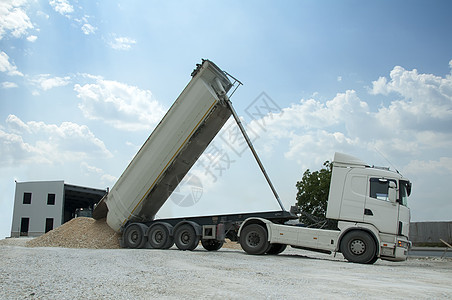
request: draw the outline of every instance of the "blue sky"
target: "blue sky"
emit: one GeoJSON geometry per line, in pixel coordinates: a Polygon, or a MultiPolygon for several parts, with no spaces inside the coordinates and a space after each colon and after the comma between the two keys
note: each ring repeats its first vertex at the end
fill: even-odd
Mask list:
{"type": "MultiPolygon", "coordinates": [[[[138,149],[190,79],[190,73],[201,58],[208,58],[245,83],[232,98],[237,111],[244,119],[255,141],[256,147],[287,208],[295,202],[295,184],[306,168],[316,170],[337,151],[352,154],[372,164],[388,166],[388,160],[415,184],[410,203],[413,221],[451,220],[452,206],[447,186],[452,179],[452,51],[450,1],[236,1],[223,2],[203,1],[76,1],[66,0],[34,1],[19,0],[0,2],[0,237],[9,236],[15,186],[13,181],[64,180],[68,183],[100,188],[111,187],[138,149]],[[250,113],[267,99],[274,105],[273,113],[261,118],[250,113]]],[[[277,205],[249,153],[229,137],[228,132],[234,125],[229,123],[192,171],[202,184],[202,196],[187,208],[169,200],[162,209],[159,216],[186,215],[276,209],[277,205]],[[221,168],[207,168],[212,161],[223,164],[221,168]]]]}

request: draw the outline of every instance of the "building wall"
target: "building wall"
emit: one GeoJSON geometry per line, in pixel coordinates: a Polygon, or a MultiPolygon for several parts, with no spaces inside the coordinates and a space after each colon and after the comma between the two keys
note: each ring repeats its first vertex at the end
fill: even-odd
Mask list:
{"type": "Polygon", "coordinates": [[[446,246],[439,240],[442,239],[447,242],[452,244],[452,221],[444,222],[414,222],[410,224],[410,239],[415,246],[446,246]]]}
{"type": "Polygon", "coordinates": [[[53,219],[52,229],[62,225],[63,202],[64,192],[64,181],[44,181],[42,182],[30,182],[16,183],[16,188],[14,206],[13,219],[11,233],[11,237],[16,237],[20,236],[21,223],[23,218],[29,218],[28,236],[33,237],[39,236],[45,233],[46,227],[46,219],[53,219]],[[24,204],[24,193],[31,193],[31,204],[24,204]],[[48,194],[55,194],[55,205],[48,205],[48,194]]]}

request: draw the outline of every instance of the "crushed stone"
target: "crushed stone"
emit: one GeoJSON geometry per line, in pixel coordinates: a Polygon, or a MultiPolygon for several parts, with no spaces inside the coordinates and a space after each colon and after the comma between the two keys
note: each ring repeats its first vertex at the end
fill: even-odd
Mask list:
{"type": "Polygon", "coordinates": [[[120,234],[111,229],[107,224],[105,219],[95,220],[91,218],[83,217],[79,217],[71,220],[39,237],[29,241],[26,244],[27,247],[53,247],[76,248],[107,249],[116,249],[120,248],[119,240],[120,234]]]}

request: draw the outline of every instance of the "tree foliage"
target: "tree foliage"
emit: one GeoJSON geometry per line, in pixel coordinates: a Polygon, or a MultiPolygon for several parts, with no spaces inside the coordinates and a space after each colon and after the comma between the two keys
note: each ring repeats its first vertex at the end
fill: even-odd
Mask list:
{"type": "Polygon", "coordinates": [[[317,227],[325,226],[327,228],[333,228],[336,226],[335,222],[327,222],[326,217],[326,213],[330,182],[331,182],[332,167],[332,163],[328,161],[323,163],[323,168],[317,171],[311,172],[308,168],[304,173],[302,179],[296,183],[297,191],[297,195],[296,197],[297,203],[301,211],[300,221],[308,226],[317,227]]]}

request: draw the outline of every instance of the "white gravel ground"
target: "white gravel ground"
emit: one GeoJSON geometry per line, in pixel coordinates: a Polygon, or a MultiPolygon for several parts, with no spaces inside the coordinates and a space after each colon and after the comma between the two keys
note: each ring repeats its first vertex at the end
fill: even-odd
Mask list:
{"type": "Polygon", "coordinates": [[[398,263],[379,261],[374,265],[363,265],[348,263],[341,258],[289,248],[279,256],[253,256],[245,254],[242,250],[222,249],[217,252],[208,252],[199,247],[194,251],[183,252],[173,248],[169,250],[131,249],[107,249],[29,248],[23,247],[24,241],[18,241],[0,240],[0,299],[147,299],[156,298],[178,299],[201,298],[310,299],[314,298],[327,299],[350,298],[369,299],[452,299],[452,259],[410,259],[406,262],[398,263]]]}

